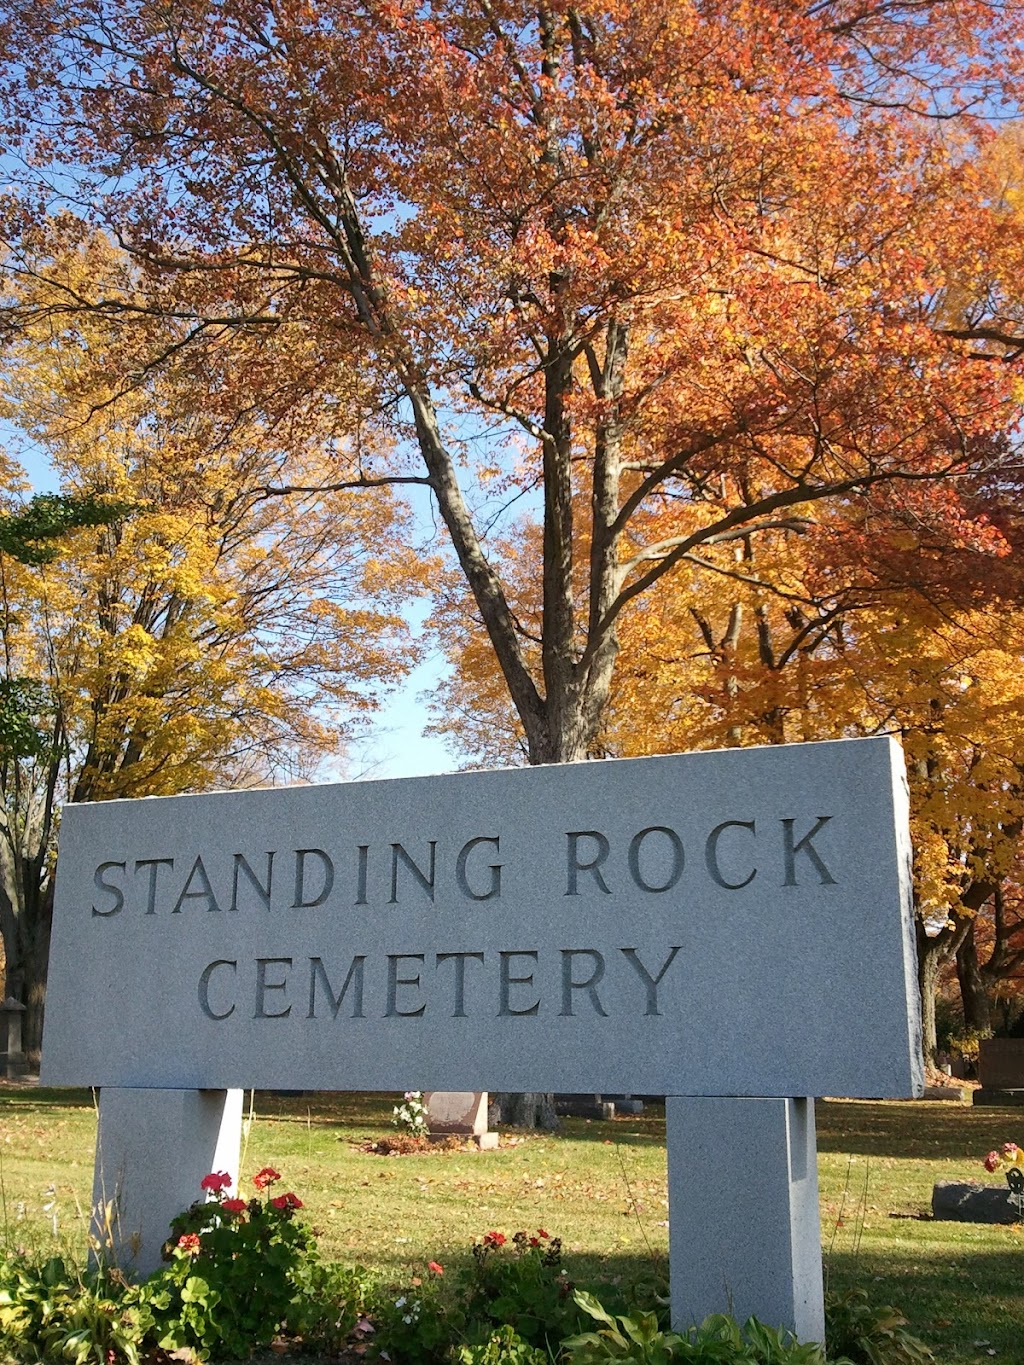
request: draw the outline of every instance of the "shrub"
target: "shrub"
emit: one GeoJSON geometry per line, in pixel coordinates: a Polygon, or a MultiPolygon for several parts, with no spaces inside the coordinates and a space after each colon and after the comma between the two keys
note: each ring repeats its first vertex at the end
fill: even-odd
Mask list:
{"type": "Polygon", "coordinates": [[[493,1330],[484,1342],[474,1345],[465,1345],[452,1350],[453,1365],[549,1365],[550,1358],[548,1352],[525,1341],[512,1326],[506,1325],[493,1330]]]}
{"type": "Polygon", "coordinates": [[[535,1347],[556,1343],[579,1326],[580,1318],[572,1296],[574,1288],[563,1266],[561,1241],[539,1228],[532,1235],[520,1230],[509,1240],[499,1231],[489,1231],[473,1247],[473,1264],[462,1280],[469,1340],[481,1340],[496,1327],[512,1323],[523,1340],[535,1347]]]}
{"type": "Polygon", "coordinates": [[[935,1359],[929,1348],[907,1330],[908,1322],[899,1311],[890,1306],[877,1306],[869,1303],[865,1291],[855,1288],[840,1296],[829,1296],[826,1302],[826,1349],[830,1363],[839,1355],[851,1365],[929,1365],[935,1359]]]}
{"type": "Polygon", "coordinates": [[[142,1328],[125,1281],[103,1271],[78,1273],[68,1268],[63,1259],[55,1256],[38,1263],[16,1254],[0,1260],[0,1347],[6,1357],[20,1360],[67,1361],[80,1365],[93,1361],[105,1365],[113,1357],[138,1365],[142,1328]]]}
{"type": "Polygon", "coordinates": [[[212,1202],[197,1202],[171,1222],[172,1235],[164,1249],[170,1262],[137,1290],[140,1319],[147,1334],[164,1350],[188,1349],[242,1359],[257,1345],[269,1343],[279,1330],[291,1330],[293,1319],[302,1318],[301,1280],[317,1257],[313,1232],[294,1217],[303,1204],[291,1191],[277,1196],[270,1193],[281,1176],[267,1167],[252,1179],[259,1196],[249,1200],[224,1197],[230,1178],[217,1172],[205,1177],[202,1185],[214,1196],[212,1202]]]}
{"type": "Polygon", "coordinates": [[[405,1365],[437,1365],[448,1360],[451,1344],[460,1334],[463,1319],[457,1308],[443,1304],[433,1284],[420,1284],[396,1295],[393,1289],[379,1291],[369,1309],[374,1326],[371,1350],[374,1355],[405,1365]]]}
{"type": "Polygon", "coordinates": [[[733,1318],[715,1314],[684,1335],[661,1329],[656,1313],[638,1311],[629,1315],[611,1316],[592,1294],[576,1293],[578,1307],[601,1325],[599,1329],[568,1338],[562,1343],[572,1365],[607,1365],[611,1362],[621,1362],[625,1365],[667,1365],[677,1361],[684,1365],[826,1365],[820,1345],[797,1342],[788,1332],[776,1331],[751,1318],[741,1327],[733,1318]]]}

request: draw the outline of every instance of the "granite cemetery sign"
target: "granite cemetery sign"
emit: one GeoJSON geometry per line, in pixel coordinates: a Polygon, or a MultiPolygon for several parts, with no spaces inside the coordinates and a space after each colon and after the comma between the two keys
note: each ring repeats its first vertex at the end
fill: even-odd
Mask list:
{"type": "Polygon", "coordinates": [[[667,1094],[673,1310],[680,1320],[728,1307],[821,1336],[821,1276],[812,1095],[895,1097],[920,1093],[921,1073],[913,948],[905,779],[898,745],[885,738],[386,781],[70,806],[63,816],[43,1058],[45,1084],[102,1086],[96,1193],[119,1210],[121,1246],[152,1267],[170,1216],[191,1200],[206,1169],[237,1166],[240,1088],[615,1091],[667,1094]],[[759,1152],[756,1184],[738,1188],[723,1153],[739,1141],[759,1152]]]}

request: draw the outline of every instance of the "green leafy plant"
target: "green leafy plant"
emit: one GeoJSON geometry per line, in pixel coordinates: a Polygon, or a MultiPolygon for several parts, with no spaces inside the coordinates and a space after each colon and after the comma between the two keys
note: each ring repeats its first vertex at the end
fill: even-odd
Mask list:
{"type": "Polygon", "coordinates": [[[70,1362],[74,1365],[107,1365],[111,1358],[138,1365],[143,1328],[131,1302],[131,1294],[124,1281],[102,1270],[77,1273],[58,1255],[37,1263],[16,1254],[0,1260],[0,1348],[9,1359],[70,1362]]]}
{"type": "Polygon", "coordinates": [[[235,1358],[246,1357],[256,1345],[268,1343],[279,1330],[292,1330],[294,1321],[302,1319],[301,1279],[317,1256],[313,1232],[294,1217],[303,1204],[292,1192],[276,1195],[270,1193],[281,1177],[268,1166],[253,1178],[258,1198],[226,1197],[231,1180],[225,1173],[211,1173],[201,1183],[212,1199],[196,1203],[172,1222],[172,1235],[164,1250],[170,1262],[139,1288],[139,1308],[147,1334],[164,1350],[188,1348],[235,1358]]]}
{"type": "Polygon", "coordinates": [[[774,1330],[751,1318],[741,1327],[731,1316],[713,1314],[685,1335],[662,1329],[656,1313],[639,1311],[624,1315],[611,1315],[594,1295],[578,1291],[574,1297],[579,1308],[601,1325],[598,1329],[567,1338],[562,1344],[572,1365],[606,1365],[610,1362],[627,1362],[631,1365],[667,1365],[671,1362],[682,1362],[686,1365],[825,1365],[825,1357],[819,1344],[797,1342],[789,1333],[774,1330]]]}
{"type": "Polygon", "coordinates": [[[826,1349],[830,1363],[841,1357],[838,1365],[911,1365],[929,1365],[936,1360],[930,1349],[918,1338],[909,1332],[906,1318],[895,1307],[870,1304],[863,1289],[854,1289],[838,1296],[829,1296],[826,1301],[826,1349]]]}
{"type": "Polygon", "coordinates": [[[419,1091],[405,1092],[402,1103],[393,1107],[392,1124],[403,1133],[415,1138],[425,1138],[429,1131],[427,1109],[423,1101],[423,1092],[419,1091]]]}
{"type": "Polygon", "coordinates": [[[378,1279],[362,1266],[348,1266],[335,1262],[326,1262],[310,1257],[302,1261],[292,1272],[296,1293],[288,1319],[288,1329],[309,1342],[339,1354],[344,1347],[359,1347],[372,1337],[374,1329],[369,1317],[378,1279]]]}
{"type": "Polygon", "coordinates": [[[664,1365],[675,1357],[684,1340],[680,1335],[662,1329],[656,1313],[639,1311],[626,1315],[614,1315],[608,1312],[595,1296],[583,1291],[575,1291],[574,1300],[580,1310],[601,1325],[597,1329],[573,1335],[563,1340],[562,1345],[573,1365],[603,1365],[610,1361],[627,1361],[642,1365],[664,1365]]]}
{"type": "Polygon", "coordinates": [[[473,1262],[460,1284],[465,1296],[468,1340],[481,1340],[497,1326],[513,1323],[522,1339],[537,1348],[558,1341],[579,1326],[580,1318],[572,1297],[573,1287],[562,1264],[561,1239],[552,1237],[542,1228],[532,1233],[517,1231],[510,1240],[501,1231],[491,1230],[473,1245],[473,1262]]]}
{"type": "Polygon", "coordinates": [[[492,1331],[484,1341],[478,1344],[458,1347],[451,1352],[454,1365],[549,1365],[550,1358],[548,1352],[525,1341],[511,1325],[505,1325],[492,1331]]]}
{"type": "Polygon", "coordinates": [[[460,1335],[464,1320],[457,1305],[444,1303],[432,1282],[419,1283],[399,1294],[383,1288],[372,1301],[371,1314],[374,1329],[370,1352],[379,1358],[398,1362],[402,1365],[437,1365],[448,1360],[451,1343],[460,1335]]]}

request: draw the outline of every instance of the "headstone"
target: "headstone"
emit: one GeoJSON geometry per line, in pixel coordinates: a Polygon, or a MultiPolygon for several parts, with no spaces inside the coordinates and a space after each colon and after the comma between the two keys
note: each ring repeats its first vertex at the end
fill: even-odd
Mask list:
{"type": "Polygon", "coordinates": [[[432,1091],[425,1094],[424,1101],[427,1112],[430,1136],[461,1136],[472,1140],[482,1151],[498,1147],[498,1133],[488,1129],[488,1093],[484,1091],[432,1091]]]}
{"type": "Polygon", "coordinates": [[[606,1094],[601,1097],[614,1105],[616,1114],[623,1115],[639,1115],[644,1113],[645,1106],[643,1100],[631,1094],[606,1094]]]}
{"type": "Polygon", "coordinates": [[[935,1220],[982,1223],[1005,1224],[1017,1222],[1019,1215],[1011,1200],[1010,1187],[984,1186],[976,1182],[939,1181],[933,1186],[932,1205],[932,1215],[935,1220]]]}
{"type": "Polygon", "coordinates": [[[1003,1090],[1024,1089],[1024,1038],[988,1038],[980,1041],[978,1057],[978,1078],[983,1088],[989,1090],[1003,1090]]]}
{"type": "Polygon", "coordinates": [[[962,1087],[938,1085],[939,1086],[926,1086],[923,1093],[922,1098],[928,1101],[941,1101],[962,1103],[964,1099],[964,1091],[962,1087]]]}
{"type": "Polygon", "coordinates": [[[22,1020],[26,1007],[13,997],[6,997],[0,1004],[0,1069],[8,1078],[25,1075],[27,1068],[22,1042],[22,1020]]]}
{"type": "MultiPolygon", "coordinates": [[[[101,1126],[108,1092],[135,1092],[146,1116],[155,1091],[266,1089],[405,1090],[412,1077],[421,1088],[668,1095],[670,1220],[676,1322],[742,1303],[764,1320],[814,1333],[820,1318],[820,1248],[814,1204],[813,1095],[907,1098],[922,1091],[905,772],[897,744],[881,738],[368,783],[69,806],[63,816],[42,1076],[47,1085],[101,1085],[101,1126]],[[689,1144],[734,1151],[738,1124],[764,1175],[764,1191],[740,1212],[726,1183],[691,1177],[689,1144]],[[764,1273],[765,1247],[789,1244],[774,1279],[764,1273]]],[[[128,1206],[149,1196],[150,1119],[125,1151],[119,1189],[128,1206]]],[[[206,1126],[180,1163],[208,1165],[213,1128],[206,1126]]],[[[141,1233],[138,1266],[159,1253],[150,1233],[141,1233]]]]}
{"type": "Polygon", "coordinates": [[[555,1110],[557,1115],[565,1117],[577,1117],[601,1121],[608,1121],[614,1118],[616,1113],[616,1103],[606,1100],[600,1093],[563,1093],[555,1096],[555,1110]]]}
{"type": "Polygon", "coordinates": [[[1024,1107],[1024,1088],[1010,1089],[978,1088],[972,1092],[972,1103],[976,1106],[1018,1107],[1024,1107]]]}

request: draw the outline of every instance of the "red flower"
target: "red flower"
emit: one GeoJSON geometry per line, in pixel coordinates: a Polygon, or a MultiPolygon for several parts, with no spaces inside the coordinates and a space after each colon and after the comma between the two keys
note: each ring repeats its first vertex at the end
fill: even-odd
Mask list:
{"type": "Polygon", "coordinates": [[[231,1176],[225,1172],[212,1172],[203,1177],[200,1188],[214,1193],[218,1193],[230,1187],[232,1180],[231,1176]]]}
{"type": "Polygon", "coordinates": [[[273,1198],[270,1202],[273,1207],[278,1210],[293,1209],[303,1208],[302,1202],[293,1192],[287,1192],[281,1196],[273,1198]]]}
{"type": "Polygon", "coordinates": [[[442,1265],[435,1261],[430,1261],[428,1264],[428,1270],[439,1276],[444,1275],[444,1270],[442,1265]]]}
{"type": "Polygon", "coordinates": [[[984,1166],[987,1171],[993,1172],[1000,1166],[1000,1157],[999,1153],[995,1151],[991,1151],[984,1160],[984,1166]]]}
{"type": "Polygon", "coordinates": [[[486,1233],[482,1239],[485,1246],[501,1247],[506,1241],[505,1235],[501,1232],[492,1230],[486,1233]]]}
{"type": "Polygon", "coordinates": [[[176,1246],[188,1254],[194,1256],[199,1254],[201,1250],[201,1245],[200,1236],[195,1233],[188,1233],[181,1236],[176,1246]]]}
{"type": "Polygon", "coordinates": [[[253,1178],[253,1183],[258,1191],[262,1191],[277,1181],[281,1179],[281,1175],[272,1168],[268,1166],[259,1171],[253,1178]]]}
{"type": "Polygon", "coordinates": [[[549,1233],[541,1228],[537,1228],[537,1236],[542,1239],[549,1239],[549,1233]]]}
{"type": "Polygon", "coordinates": [[[1010,1162],[1015,1162],[1018,1150],[1017,1144],[1012,1142],[1008,1142],[1003,1145],[1003,1154],[1005,1159],[1010,1162]]]}
{"type": "Polygon", "coordinates": [[[247,1208],[247,1203],[244,1199],[235,1197],[223,1200],[221,1206],[224,1211],[235,1214],[241,1214],[245,1212],[247,1208]]]}

